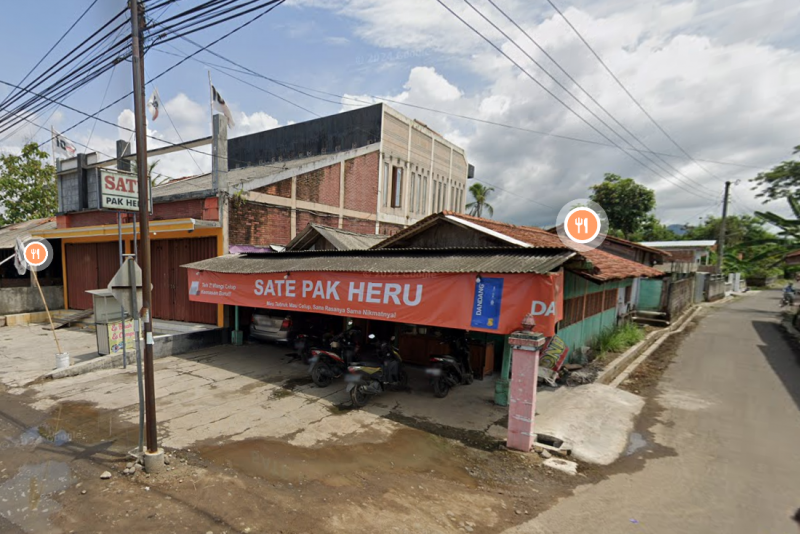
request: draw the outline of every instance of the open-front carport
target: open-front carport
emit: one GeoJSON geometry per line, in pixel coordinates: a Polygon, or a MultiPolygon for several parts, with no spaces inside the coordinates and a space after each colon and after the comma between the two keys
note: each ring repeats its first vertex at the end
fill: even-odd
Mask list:
{"type": "MultiPolygon", "coordinates": [[[[523,318],[533,312],[537,331],[548,337],[554,336],[557,322],[562,318],[563,290],[563,265],[577,258],[574,251],[552,248],[488,248],[413,249],[391,249],[348,251],[315,251],[236,255],[229,255],[187,264],[190,298],[195,301],[235,306],[317,313],[355,319],[395,323],[395,334],[424,336],[426,328],[440,328],[467,331],[473,334],[505,336],[519,329],[523,318]]],[[[403,353],[404,360],[423,364],[428,360],[403,353]]]]}

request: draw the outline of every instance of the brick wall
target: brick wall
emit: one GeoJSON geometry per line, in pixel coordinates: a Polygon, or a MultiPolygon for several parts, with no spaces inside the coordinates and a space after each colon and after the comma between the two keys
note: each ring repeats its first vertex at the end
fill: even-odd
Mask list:
{"type": "MultiPolygon", "coordinates": [[[[380,223],[380,234],[390,236],[395,234],[406,227],[405,226],[386,223],[380,223]]],[[[374,233],[374,228],[372,232],[369,233],[374,233]]]]}
{"type": "Polygon", "coordinates": [[[345,208],[353,210],[371,213],[375,212],[377,203],[378,187],[379,152],[371,152],[371,153],[348,160],[345,165],[345,191],[344,200],[345,208]]]}
{"type": "Polygon", "coordinates": [[[332,206],[339,206],[340,178],[340,164],[333,165],[297,176],[296,181],[296,193],[297,199],[332,206]]]}
{"type": "Polygon", "coordinates": [[[291,198],[291,179],[287,179],[255,190],[257,192],[281,197],[286,198],[291,198]]]}
{"type": "Polygon", "coordinates": [[[159,220],[185,218],[203,219],[204,215],[204,211],[205,199],[191,199],[154,205],[154,212],[152,220],[159,220]]]}
{"type": "Polygon", "coordinates": [[[338,216],[334,215],[320,215],[302,211],[298,211],[296,215],[296,233],[299,234],[304,230],[309,223],[315,223],[329,226],[334,228],[338,228],[338,216]]]}
{"type": "Polygon", "coordinates": [[[365,234],[375,234],[375,221],[364,220],[360,219],[354,219],[345,217],[343,220],[343,229],[348,231],[365,234]]]}
{"type": "Polygon", "coordinates": [[[286,208],[269,206],[257,203],[246,202],[231,202],[229,212],[229,242],[233,245],[259,245],[264,246],[272,244],[279,244],[284,245],[291,240],[291,223],[290,210],[286,208]]]}

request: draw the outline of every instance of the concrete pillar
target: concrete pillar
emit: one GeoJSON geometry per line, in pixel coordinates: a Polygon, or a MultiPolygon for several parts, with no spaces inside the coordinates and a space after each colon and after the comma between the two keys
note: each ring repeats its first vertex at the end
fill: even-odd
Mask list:
{"type": "MultiPolygon", "coordinates": [[[[540,350],[544,346],[545,340],[544,336],[529,329],[512,333],[509,337],[509,342],[512,348],[512,375],[510,386],[509,413],[507,443],[508,448],[529,453],[535,440],[534,426],[538,370],[540,350]]],[[[531,328],[534,321],[530,321],[531,328]]]]}

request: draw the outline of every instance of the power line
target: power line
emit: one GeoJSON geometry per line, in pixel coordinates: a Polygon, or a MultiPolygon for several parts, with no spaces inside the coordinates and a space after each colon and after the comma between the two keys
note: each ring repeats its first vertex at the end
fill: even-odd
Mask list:
{"type": "MultiPolygon", "coordinates": [[[[650,153],[654,152],[644,141],[622,123],[572,76],[566,71],[558,61],[554,58],[522,27],[492,0],[487,1],[521,32],[571,81],[599,108],[632,138],[636,141],[650,153]]],[[[538,62],[511,38],[481,12],[468,0],[463,0],[477,13],[499,31],[547,75],[596,118],[628,144],[630,148],[635,148],[626,139],[598,117],[581,101],[576,97],[538,62]]],[[[662,162],[668,166],[676,174],[683,177],[689,184],[695,184],[711,192],[711,190],[701,183],[692,179],[661,157],[655,156],[662,162]]],[[[665,169],[648,155],[643,152],[643,156],[669,174],[669,170],[665,169]]]]}
{"type": "MultiPolygon", "coordinates": [[[[482,39],[505,57],[538,86],[580,120],[626,155],[644,168],[657,175],[655,171],[624,148],[614,141],[571,107],[559,97],[533,76],[521,65],[490,39],[488,38],[454,11],[442,0],[435,0],[449,12],[482,39]]],[[[708,198],[684,187],[679,183],[673,183],[678,187],[691,194],[703,198],[708,198]]]]}
{"type": "MultiPolygon", "coordinates": [[[[240,68],[237,69],[209,62],[200,62],[208,66],[257,77],[308,97],[339,106],[344,105],[353,105],[343,101],[347,100],[365,105],[371,105],[375,103],[350,96],[330,92],[270,77],[257,72],[211,50],[204,51],[240,68]],[[340,99],[335,101],[310,93],[317,93],[340,99]]],[[[549,137],[603,147],[614,147],[614,145],[597,141],[568,136],[521,127],[428,107],[373,95],[367,95],[375,100],[435,113],[483,124],[549,137]]],[[[760,169],[764,167],[730,162],[707,160],[701,160],[709,163],[755,169],[760,169]]],[[[658,152],[649,152],[660,156],[683,159],[683,156],[658,152]]],[[[157,49],[158,52],[179,57],[185,57],[161,49],[157,49]]],[[[190,39],[184,39],[196,46],[201,46],[190,39]]],[[[649,151],[633,148],[637,152],[644,153],[649,151]]]]}
{"type": "MultiPolygon", "coordinates": [[[[28,72],[19,83],[21,86],[28,78],[60,43],[63,41],[72,30],[84,17],[91,9],[96,4],[98,0],[93,0],[91,3],[82,13],[62,35],[28,72]]],[[[11,91],[0,103],[0,109],[5,104],[7,100],[12,94],[11,91]]]]}
{"type": "Polygon", "coordinates": [[[586,40],[577,29],[554,3],[552,0],[546,0],[569,26],[614,80],[627,95],[645,115],[686,157],[697,165],[701,169],[719,181],[724,182],[724,180],[709,171],[704,167],[683,148],[647,111],[643,106],[630,92],[603,60],[590,44],[586,40]]]}

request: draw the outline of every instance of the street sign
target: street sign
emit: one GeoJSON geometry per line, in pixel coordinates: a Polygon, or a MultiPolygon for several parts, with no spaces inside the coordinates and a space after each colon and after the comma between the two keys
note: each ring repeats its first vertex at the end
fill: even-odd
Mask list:
{"type": "MultiPolygon", "coordinates": [[[[134,174],[113,170],[102,169],[100,182],[101,204],[101,208],[131,212],[134,211],[139,212],[139,200],[138,179],[134,174]]],[[[151,193],[147,198],[151,198],[151,193]]]]}
{"type": "Polygon", "coordinates": [[[126,313],[130,314],[134,318],[138,318],[138,314],[142,301],[142,270],[134,260],[127,258],[107,286],[115,298],[122,306],[126,313]],[[135,309],[132,309],[132,287],[136,288],[135,309]]]}

